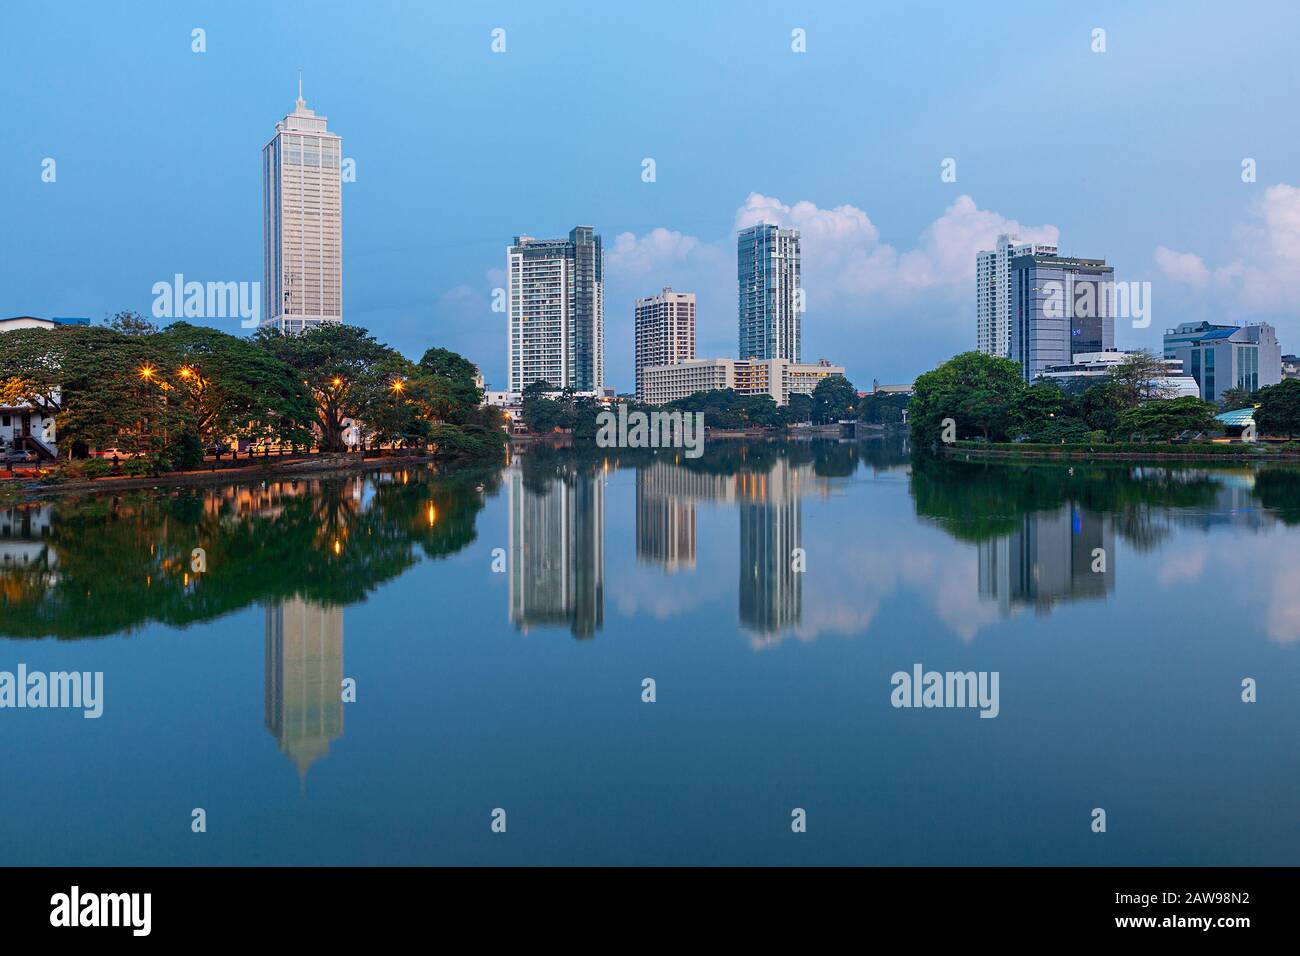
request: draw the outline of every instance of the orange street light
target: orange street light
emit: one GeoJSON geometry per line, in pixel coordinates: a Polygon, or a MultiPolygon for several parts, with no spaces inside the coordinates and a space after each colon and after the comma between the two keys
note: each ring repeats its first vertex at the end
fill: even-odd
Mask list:
{"type": "Polygon", "coordinates": [[[187,367],[184,367],[180,369],[179,373],[181,377],[187,379],[194,375],[193,370],[187,367]]]}
{"type": "Polygon", "coordinates": [[[152,379],[156,371],[151,366],[145,365],[139,369],[139,374],[141,378],[147,381],[152,379]]]}
{"type": "Polygon", "coordinates": [[[391,389],[396,393],[401,393],[405,387],[405,383],[400,379],[395,379],[391,385],[391,389]]]}

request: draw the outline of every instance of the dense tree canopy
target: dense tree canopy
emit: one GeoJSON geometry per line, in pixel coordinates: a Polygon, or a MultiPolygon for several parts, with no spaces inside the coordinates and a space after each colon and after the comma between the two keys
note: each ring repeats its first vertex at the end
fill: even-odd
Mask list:
{"type": "Polygon", "coordinates": [[[1253,416],[1258,434],[1293,437],[1300,434],[1300,379],[1285,379],[1279,383],[1262,389],[1259,394],[1259,405],[1253,416]]]}
{"type": "Polygon", "coordinates": [[[0,355],[0,402],[28,406],[56,420],[61,448],[71,453],[74,446],[117,447],[151,456],[152,470],[198,464],[204,446],[230,439],[269,439],[285,444],[342,450],[345,419],[360,424],[367,442],[427,443],[437,427],[444,442],[462,453],[500,453],[505,441],[499,410],[482,408],[473,364],[446,349],[430,349],[419,366],[355,326],[326,325],[292,337],[267,328],[250,339],[179,321],[161,331],[141,315],[120,312],[102,325],[19,330],[4,333],[0,355]]]}
{"type": "Polygon", "coordinates": [[[858,397],[856,391],[847,378],[842,375],[830,375],[820,380],[815,387],[812,396],[811,420],[815,424],[832,424],[841,420],[853,418],[858,397]]]}
{"type": "Polygon", "coordinates": [[[1015,423],[1017,403],[1026,388],[1019,366],[1010,360],[977,352],[965,352],[922,375],[915,382],[909,415],[914,436],[922,443],[931,444],[941,437],[944,419],[953,419],[958,440],[978,436],[988,440],[1006,440],[1015,423]]]}
{"type": "Polygon", "coordinates": [[[1121,435],[1138,439],[1168,440],[1186,432],[1205,432],[1213,430],[1216,426],[1214,417],[1218,408],[1213,404],[1194,397],[1186,396],[1178,398],[1153,400],[1120,412],[1117,430],[1121,435]]]}

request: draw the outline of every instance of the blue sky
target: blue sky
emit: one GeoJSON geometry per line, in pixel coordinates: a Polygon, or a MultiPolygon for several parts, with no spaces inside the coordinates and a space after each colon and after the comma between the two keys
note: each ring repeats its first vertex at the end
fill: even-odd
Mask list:
{"type": "Polygon", "coordinates": [[[1284,351],[1300,351],[1300,135],[1295,116],[1300,11],[1292,3],[906,3],[318,3],[5,4],[0,23],[6,66],[0,105],[0,314],[90,315],[151,308],[151,285],[178,272],[198,281],[261,281],[261,148],[292,104],[301,65],[308,104],[328,117],[358,175],[344,187],[344,316],[414,357],[434,343],[465,353],[498,385],[505,379],[505,317],[489,307],[512,235],[561,236],[577,223],[594,225],[606,240],[607,383],[631,389],[633,299],[667,285],[699,293],[699,354],[734,355],[736,224],[773,217],[805,230],[804,358],[840,361],[858,385],[906,380],[974,343],[973,254],[1012,222],[1031,235],[1059,234],[1062,253],[1107,258],[1120,280],[1152,282],[1152,324],[1144,330],[1119,323],[1118,345],[1159,347],[1161,329],[1189,318],[1267,319],[1277,324],[1284,351]],[[191,52],[192,28],[206,30],[207,53],[191,52]],[[494,27],[506,29],[506,53],[490,52],[494,27]],[[807,53],[791,52],[792,29],[806,30],[807,53]],[[941,182],[941,162],[956,159],[957,182],[941,182]],[[44,158],[57,160],[57,181],[41,182],[44,158]],[[1241,181],[1244,158],[1256,160],[1257,182],[1241,181]],[[642,159],[655,159],[657,181],[642,182],[642,159]],[[1095,27],[1106,29],[1106,52],[1092,52],[1095,27]]]}

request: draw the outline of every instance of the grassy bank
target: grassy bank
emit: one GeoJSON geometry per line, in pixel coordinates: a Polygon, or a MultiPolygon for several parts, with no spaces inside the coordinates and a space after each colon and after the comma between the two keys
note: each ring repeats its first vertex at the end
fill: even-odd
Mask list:
{"type": "Polygon", "coordinates": [[[156,476],[127,477],[119,476],[86,480],[68,480],[53,484],[44,484],[13,479],[0,482],[0,500],[19,500],[147,488],[163,488],[256,481],[271,477],[310,478],[380,470],[405,465],[437,464],[452,465],[481,463],[481,459],[451,459],[433,454],[412,452],[398,455],[373,457],[340,454],[280,459],[254,459],[251,463],[238,466],[166,473],[156,476]]]}
{"type": "Polygon", "coordinates": [[[1212,443],[1208,442],[1181,444],[1163,443],[1076,443],[1072,444],[994,443],[960,441],[940,446],[945,454],[992,458],[1129,459],[1228,460],[1300,460],[1300,443],[1292,442],[1275,444],[1253,443],[1212,443]]]}

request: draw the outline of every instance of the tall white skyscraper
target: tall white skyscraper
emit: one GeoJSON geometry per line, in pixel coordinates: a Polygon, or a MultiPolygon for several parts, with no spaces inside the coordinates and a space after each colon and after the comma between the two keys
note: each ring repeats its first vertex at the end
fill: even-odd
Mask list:
{"type": "Polygon", "coordinates": [[[603,388],[603,260],[601,239],[589,225],[572,229],[567,240],[541,240],[519,235],[507,250],[509,340],[508,353],[508,392],[518,394],[534,382],[545,381],[556,389],[570,387],[579,392],[595,392],[603,388]]]}
{"type": "Polygon", "coordinates": [[[1009,357],[1013,306],[1010,290],[1011,286],[1010,260],[1016,256],[1041,254],[1054,255],[1058,252],[1055,244],[1022,243],[1017,236],[1003,234],[998,237],[995,250],[977,252],[977,350],[983,353],[1000,357],[1009,357]]]}
{"type": "Polygon", "coordinates": [[[696,358],[696,297],[694,293],[679,293],[666,286],[660,295],[635,300],[635,354],[636,396],[639,401],[645,401],[645,385],[642,372],[645,367],[675,364],[696,358]]]}
{"type": "Polygon", "coordinates": [[[326,129],[326,119],[305,106],[300,81],[295,110],[276,125],[276,133],[263,149],[264,197],[264,271],[262,325],[276,326],[285,332],[296,333],[321,324],[342,322],[340,137],[326,129]]]}
{"type": "Polygon", "coordinates": [[[738,237],[738,359],[783,359],[797,363],[801,361],[801,319],[804,305],[801,287],[801,248],[799,231],[762,223],[740,231],[738,237]]]}

